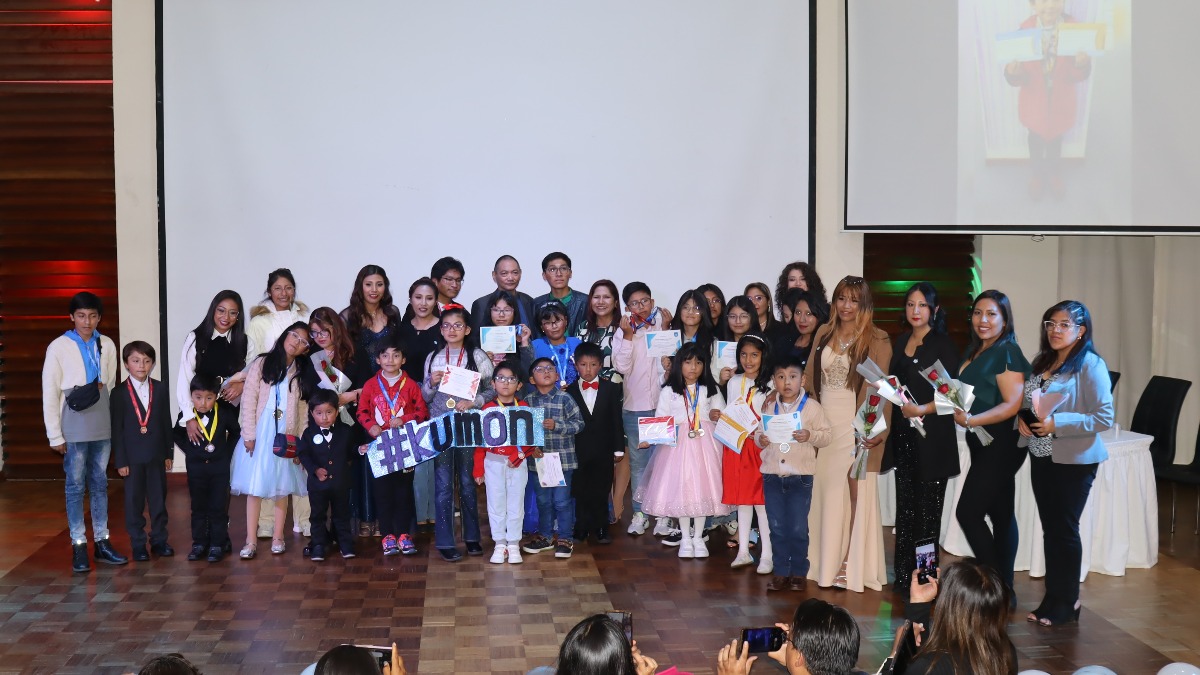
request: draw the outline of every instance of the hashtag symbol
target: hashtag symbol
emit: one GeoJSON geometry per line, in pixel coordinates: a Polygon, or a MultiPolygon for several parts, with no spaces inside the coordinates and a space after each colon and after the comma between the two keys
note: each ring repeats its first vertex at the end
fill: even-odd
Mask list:
{"type": "Polygon", "coordinates": [[[402,469],[403,465],[402,453],[397,452],[397,443],[392,442],[392,439],[386,439],[380,444],[381,454],[381,464],[387,469],[387,473],[393,473],[402,469]]]}

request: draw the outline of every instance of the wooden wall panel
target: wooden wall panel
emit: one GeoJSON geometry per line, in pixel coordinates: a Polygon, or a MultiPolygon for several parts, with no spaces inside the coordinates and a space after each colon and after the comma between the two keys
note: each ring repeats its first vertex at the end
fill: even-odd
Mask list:
{"type": "Polygon", "coordinates": [[[68,299],[79,290],[90,290],[102,298],[105,308],[100,330],[119,345],[113,147],[111,2],[88,0],[6,0],[0,7],[0,347],[0,403],[3,407],[0,440],[5,454],[4,475],[11,478],[62,477],[61,459],[49,450],[41,415],[40,376],[46,345],[70,326],[66,317],[68,299]]]}

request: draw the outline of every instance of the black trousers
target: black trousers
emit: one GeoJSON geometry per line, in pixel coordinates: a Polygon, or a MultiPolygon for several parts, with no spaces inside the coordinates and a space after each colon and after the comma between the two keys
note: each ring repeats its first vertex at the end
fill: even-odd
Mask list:
{"type": "Polygon", "coordinates": [[[956,512],[957,519],[976,558],[994,568],[1011,590],[1014,580],[1014,567],[1018,541],[1018,532],[1015,514],[1015,475],[1025,460],[1027,451],[1016,446],[1018,435],[1010,419],[984,427],[995,439],[989,446],[983,446],[974,433],[968,432],[966,437],[971,457],[971,466],[964,481],[956,512]],[[985,516],[991,520],[992,528],[985,521],[985,516]]]}
{"type": "Polygon", "coordinates": [[[613,481],[613,461],[610,454],[599,458],[579,460],[579,467],[574,473],[572,484],[572,493],[575,500],[575,530],[585,535],[608,525],[608,501],[613,481]]]}
{"type": "Polygon", "coordinates": [[[399,471],[373,479],[373,490],[375,502],[375,511],[378,518],[380,532],[383,536],[392,535],[398,538],[402,534],[411,534],[410,529],[415,519],[415,502],[413,488],[415,473],[399,471]]]}
{"type": "Polygon", "coordinates": [[[354,540],[350,525],[351,508],[349,487],[342,488],[309,490],[309,499],[312,513],[310,518],[312,539],[310,544],[325,547],[329,546],[329,530],[327,522],[331,519],[342,552],[352,552],[354,540]]]}
{"type": "Polygon", "coordinates": [[[207,463],[189,460],[187,464],[187,478],[191,504],[191,519],[192,543],[206,548],[223,546],[228,541],[228,515],[230,472],[229,460],[207,463]]]}
{"type": "Polygon", "coordinates": [[[151,529],[150,543],[156,545],[165,544],[168,538],[167,527],[168,516],[165,504],[166,488],[166,474],[165,463],[161,460],[147,463],[129,464],[129,474],[125,479],[125,520],[132,547],[136,549],[145,547],[147,542],[145,510],[149,512],[151,529]]]}
{"type": "Polygon", "coordinates": [[[1046,595],[1041,607],[1047,615],[1062,616],[1073,607],[1079,596],[1082,555],[1082,546],[1079,532],[1081,515],[1087,501],[1099,464],[1057,464],[1049,457],[1031,457],[1031,481],[1042,524],[1046,566],[1045,584],[1046,595]]]}
{"type": "Polygon", "coordinates": [[[896,467],[895,473],[896,487],[896,527],[894,561],[894,589],[905,594],[909,592],[911,575],[916,566],[915,553],[916,543],[928,539],[938,540],[947,481],[943,479],[922,481],[919,476],[919,448],[916,430],[907,427],[894,429],[892,435],[896,467]]]}

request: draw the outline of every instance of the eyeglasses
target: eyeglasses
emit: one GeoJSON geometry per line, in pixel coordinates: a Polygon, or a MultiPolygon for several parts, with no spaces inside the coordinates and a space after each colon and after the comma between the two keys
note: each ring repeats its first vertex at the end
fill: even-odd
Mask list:
{"type": "Polygon", "coordinates": [[[561,324],[565,321],[560,317],[555,317],[542,320],[540,325],[547,326],[556,326],[561,324]]]}
{"type": "Polygon", "coordinates": [[[1061,322],[1057,323],[1052,321],[1044,321],[1043,325],[1046,332],[1068,332],[1079,325],[1071,322],[1061,322]]]}
{"type": "Polygon", "coordinates": [[[653,298],[643,298],[645,299],[631,300],[628,303],[631,307],[642,308],[649,306],[653,303],[653,298]]]}
{"type": "Polygon", "coordinates": [[[331,337],[331,331],[326,331],[314,330],[309,333],[313,339],[325,339],[331,337]]]}
{"type": "Polygon", "coordinates": [[[513,308],[509,307],[501,307],[497,306],[492,308],[491,312],[495,314],[504,315],[509,315],[513,313],[513,308]]]}
{"type": "Polygon", "coordinates": [[[299,344],[304,347],[308,347],[310,344],[309,340],[301,336],[294,331],[289,331],[288,336],[299,344]]]}
{"type": "Polygon", "coordinates": [[[757,295],[750,295],[746,297],[754,303],[759,303],[764,301],[766,299],[764,295],[759,294],[757,295]]]}
{"type": "Polygon", "coordinates": [[[447,275],[440,278],[443,283],[451,285],[461,285],[463,282],[463,277],[452,277],[447,275]]]}
{"type": "Polygon", "coordinates": [[[722,305],[721,298],[713,296],[715,297],[708,299],[708,305],[711,307],[718,307],[722,305]]]}
{"type": "Polygon", "coordinates": [[[696,314],[702,314],[702,309],[693,305],[688,305],[690,306],[685,306],[682,310],[683,313],[696,314]]]}
{"type": "Polygon", "coordinates": [[[494,382],[504,384],[510,384],[518,382],[520,380],[516,377],[510,376],[495,376],[493,379],[494,382]]]}
{"type": "Polygon", "coordinates": [[[465,328],[465,324],[460,322],[456,322],[454,323],[442,323],[441,326],[443,330],[447,330],[460,331],[465,328]]]}
{"type": "Polygon", "coordinates": [[[567,266],[553,266],[545,268],[545,272],[548,274],[555,275],[565,274],[571,272],[571,267],[567,266]]]}
{"type": "Polygon", "coordinates": [[[556,371],[556,368],[552,365],[540,365],[533,368],[533,372],[538,373],[552,373],[556,371]]]}

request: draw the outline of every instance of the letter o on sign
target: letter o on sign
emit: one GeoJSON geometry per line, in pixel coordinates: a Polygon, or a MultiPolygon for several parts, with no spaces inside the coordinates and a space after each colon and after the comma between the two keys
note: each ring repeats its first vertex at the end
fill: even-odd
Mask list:
{"type": "Polygon", "coordinates": [[[482,423],[484,438],[488,447],[501,447],[508,444],[508,420],[506,415],[499,410],[491,410],[484,414],[482,423]]]}

